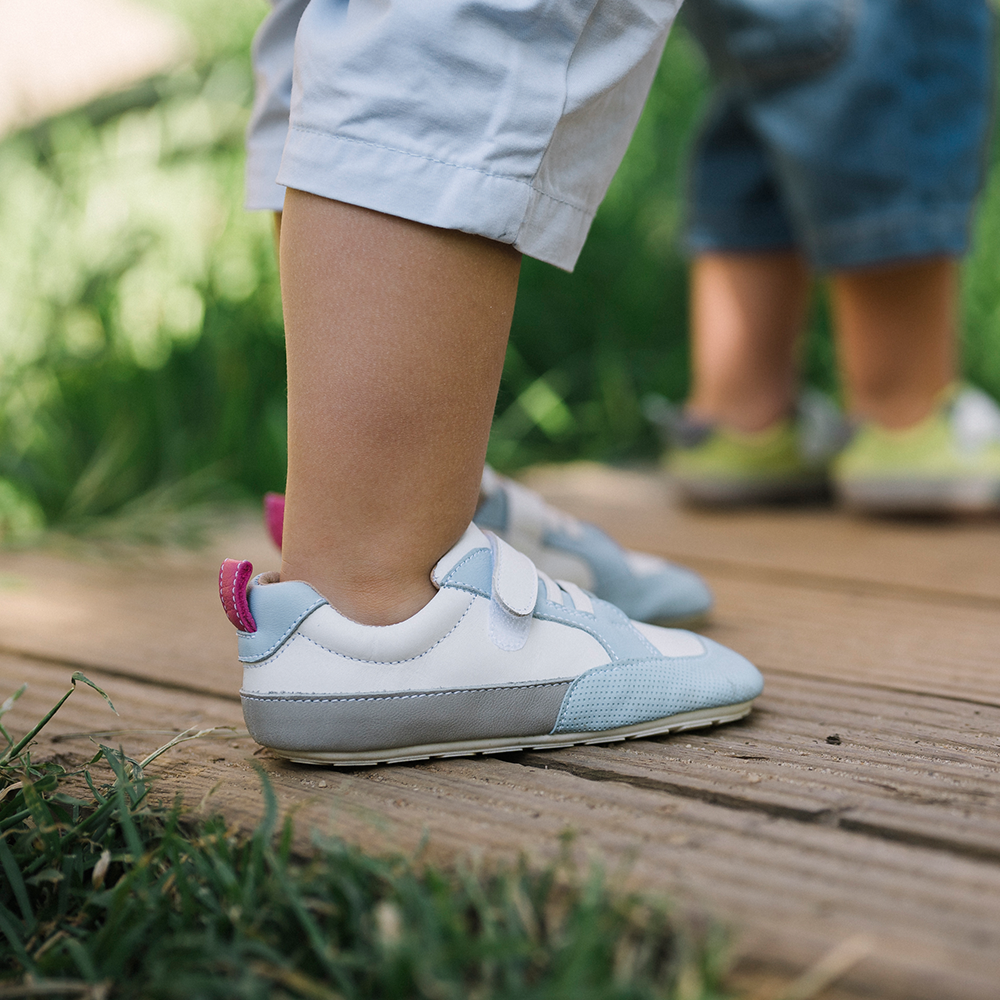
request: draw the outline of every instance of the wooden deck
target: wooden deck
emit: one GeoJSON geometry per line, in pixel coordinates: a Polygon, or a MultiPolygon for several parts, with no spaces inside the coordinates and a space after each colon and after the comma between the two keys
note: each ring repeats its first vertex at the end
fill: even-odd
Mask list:
{"type": "Polygon", "coordinates": [[[560,506],[603,525],[627,545],[664,554],[702,570],[717,592],[717,609],[707,633],[755,659],[767,677],[766,689],[750,719],[718,730],[611,746],[339,771],[283,764],[242,734],[233,632],[217,604],[215,574],[222,555],[249,557],[262,569],[277,561],[260,528],[248,521],[200,553],[139,554],[107,561],[37,552],[0,553],[0,697],[26,679],[31,688],[8,721],[22,730],[65,689],[72,668],[82,668],[109,691],[121,715],[116,719],[91,691],[74,694],[41,743],[41,750],[79,759],[91,751],[92,732],[138,756],[190,726],[235,728],[172,750],[151,768],[164,799],[181,792],[192,809],[222,810],[237,823],[251,824],[261,809],[256,762],[268,773],[285,808],[294,808],[303,844],[315,830],[336,833],[373,849],[415,849],[426,835],[432,856],[553,856],[568,829],[581,856],[595,857],[625,882],[671,896],[687,909],[711,912],[734,930],[746,996],[769,997],[832,950],[843,975],[817,998],[887,997],[902,1000],[994,1000],[1000,985],[1000,524],[859,521],[823,509],[694,515],[671,506],[656,476],[580,466],[537,471],[530,480],[560,506]]]}

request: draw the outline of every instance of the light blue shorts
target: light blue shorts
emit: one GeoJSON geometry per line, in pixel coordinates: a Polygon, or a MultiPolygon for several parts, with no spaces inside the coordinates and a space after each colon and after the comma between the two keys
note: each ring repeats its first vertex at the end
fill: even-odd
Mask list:
{"type": "Polygon", "coordinates": [[[692,252],[799,248],[818,270],[838,270],[924,256],[961,254],[967,248],[974,201],[982,182],[992,104],[993,20],[984,0],[720,0],[689,0],[684,12],[709,57],[717,83],[715,99],[696,146],[693,162],[687,245],[692,252]]]}
{"type": "Polygon", "coordinates": [[[570,270],[574,265],[598,206],[625,151],[655,73],[679,0],[349,0],[277,0],[255,39],[256,102],[248,132],[247,207],[280,211],[286,186],[438,227],[460,230],[510,244],[529,255],[570,270]]]}

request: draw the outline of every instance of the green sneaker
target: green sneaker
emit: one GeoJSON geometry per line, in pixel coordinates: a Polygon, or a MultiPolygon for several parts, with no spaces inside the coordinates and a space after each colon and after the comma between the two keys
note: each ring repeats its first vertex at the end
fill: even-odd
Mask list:
{"type": "Polygon", "coordinates": [[[967,386],[953,386],[946,391],[940,405],[920,423],[902,430],[889,430],[872,423],[862,424],[833,464],[833,480],[838,496],[850,508],[875,513],[943,513],[1000,511],[1000,408],[993,399],[980,390],[967,386]]]}
{"type": "Polygon", "coordinates": [[[669,448],[663,465],[684,500],[700,505],[726,506],[801,501],[819,498],[829,492],[828,467],[832,456],[845,439],[844,424],[834,405],[822,394],[810,391],[802,396],[795,414],[757,433],[743,433],[728,428],[694,421],[680,410],[664,403],[647,406],[647,415],[663,432],[669,448]]]}

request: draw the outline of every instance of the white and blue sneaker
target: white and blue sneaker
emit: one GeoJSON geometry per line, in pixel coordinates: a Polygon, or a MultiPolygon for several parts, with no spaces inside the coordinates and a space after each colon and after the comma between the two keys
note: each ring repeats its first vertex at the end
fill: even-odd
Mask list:
{"type": "Polygon", "coordinates": [[[704,620],[714,601],[710,590],[698,574],[649,554],[625,550],[597,526],[581,521],[547,504],[538,493],[485,467],[480,504],[473,521],[483,529],[489,529],[529,557],[550,576],[568,580],[618,607],[634,620],[669,626],[691,625],[704,620]]]}
{"type": "Polygon", "coordinates": [[[239,632],[239,658],[245,666],[241,695],[245,720],[253,738],[285,758],[308,763],[350,766],[615,741],[725,723],[745,716],[764,685],[756,667],[733,651],[690,632],[631,621],[621,610],[567,581],[555,581],[509,544],[473,524],[431,572],[437,594],[421,611],[401,624],[368,627],[345,618],[308,584],[300,581],[279,582],[276,572],[251,579],[251,564],[226,559],[220,572],[220,593],[226,613],[239,632]]]}
{"type": "MultiPolygon", "coordinates": [[[[598,527],[579,520],[547,504],[539,494],[485,466],[483,475],[480,504],[472,520],[483,529],[491,531],[528,556],[540,569],[555,578],[566,579],[619,607],[632,619],[665,626],[694,625],[706,620],[713,603],[713,595],[699,574],[649,554],[625,550],[598,527]]],[[[283,495],[269,492],[264,499],[265,522],[276,547],[281,548],[284,505],[283,495]]]]}

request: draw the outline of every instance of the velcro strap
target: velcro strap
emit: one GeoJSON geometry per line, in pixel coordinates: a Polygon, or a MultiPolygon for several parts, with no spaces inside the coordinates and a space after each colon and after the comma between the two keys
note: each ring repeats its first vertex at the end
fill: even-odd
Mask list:
{"type": "Polygon", "coordinates": [[[508,544],[491,532],[484,532],[489,539],[493,554],[492,597],[508,613],[518,617],[531,616],[537,600],[538,580],[537,570],[531,559],[508,544]]]}
{"type": "Polygon", "coordinates": [[[487,530],[486,535],[490,543],[493,557],[492,588],[489,617],[489,633],[491,641],[500,649],[514,653],[523,648],[527,641],[533,619],[532,613],[537,599],[538,575],[532,560],[487,530]]]}

